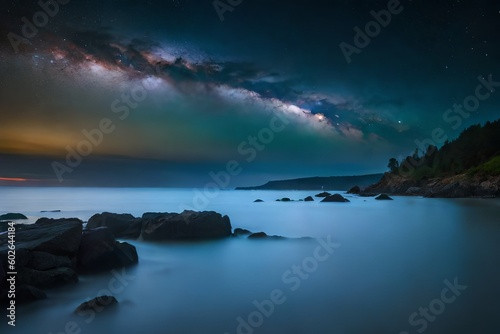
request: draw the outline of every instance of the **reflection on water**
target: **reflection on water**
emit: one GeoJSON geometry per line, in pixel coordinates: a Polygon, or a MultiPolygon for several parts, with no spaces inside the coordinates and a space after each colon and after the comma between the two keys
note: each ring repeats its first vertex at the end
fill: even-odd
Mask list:
{"type": "MultiPolygon", "coordinates": [[[[500,328],[495,320],[500,311],[498,282],[500,277],[498,262],[500,250],[499,200],[457,200],[396,197],[394,201],[378,202],[370,198],[351,197],[351,204],[308,202],[282,203],[273,201],[281,197],[303,198],[315,192],[224,191],[201,209],[218,211],[230,215],[233,226],[292,237],[310,236],[314,239],[252,240],[234,238],[213,242],[159,244],[134,241],[140,260],[139,266],[95,276],[83,276],[77,285],[49,291],[47,300],[20,307],[17,320],[16,333],[68,333],[80,329],[82,333],[300,333],[416,333],[420,326],[411,326],[409,316],[439,297],[446,279],[452,282],[456,279],[469,287],[438,316],[427,322],[426,333],[498,333],[500,328]],[[120,303],[117,309],[103,314],[79,316],[72,313],[81,302],[111,289],[120,303]],[[329,236],[339,247],[329,256],[315,250],[329,236]],[[257,198],[263,199],[265,203],[252,203],[257,198]]],[[[1,212],[22,212],[36,219],[40,210],[63,210],[59,213],[42,214],[51,217],[77,216],[85,220],[96,212],[107,211],[139,215],[147,211],[179,211],[182,206],[192,205],[193,192],[188,190],[134,189],[16,189],[0,188],[1,212]]],[[[7,328],[5,320],[0,326],[2,332],[7,328]]]]}

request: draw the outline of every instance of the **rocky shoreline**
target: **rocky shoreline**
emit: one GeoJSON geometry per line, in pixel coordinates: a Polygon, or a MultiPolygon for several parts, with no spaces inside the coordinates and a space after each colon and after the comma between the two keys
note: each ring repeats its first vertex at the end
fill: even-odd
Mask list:
{"type": "MultiPolygon", "coordinates": [[[[193,211],[185,211],[181,213],[146,213],[137,218],[129,214],[102,213],[93,215],[86,223],[76,218],[50,219],[41,217],[33,224],[14,223],[15,231],[15,266],[11,268],[8,260],[9,256],[14,254],[9,245],[8,226],[12,226],[12,222],[0,222],[0,304],[8,304],[7,272],[15,272],[15,302],[20,305],[48,297],[44,290],[77,283],[81,274],[90,275],[135,265],[140,261],[135,246],[125,242],[120,242],[115,239],[140,240],[154,242],[211,240],[233,237],[245,237],[249,239],[285,239],[280,236],[269,236],[263,232],[253,232],[238,228],[233,231],[229,217],[212,211],[197,212],[193,211]]],[[[96,296],[98,302],[112,298],[112,296],[96,296]]],[[[87,307],[94,302],[88,301],[80,306],[87,307]]]]}
{"type": "Polygon", "coordinates": [[[347,193],[362,195],[369,195],[383,193],[392,195],[413,196],[422,196],[430,198],[465,198],[474,197],[487,198],[500,197],[500,176],[486,176],[461,174],[449,177],[435,178],[416,180],[399,175],[386,172],[380,181],[363,189],[359,187],[354,187],[347,193]]]}

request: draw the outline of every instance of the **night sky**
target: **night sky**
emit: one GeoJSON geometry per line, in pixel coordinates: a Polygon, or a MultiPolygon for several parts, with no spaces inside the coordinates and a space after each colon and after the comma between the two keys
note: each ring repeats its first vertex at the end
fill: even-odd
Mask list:
{"type": "Polygon", "coordinates": [[[210,181],[210,172],[226,171],[229,161],[238,162],[238,174],[232,177],[229,187],[260,184],[269,180],[296,177],[364,174],[386,171],[388,158],[407,156],[421,143],[428,144],[430,139],[439,146],[445,138],[453,140],[466,126],[500,118],[500,93],[495,89],[500,81],[500,1],[447,1],[361,1],[151,0],[147,1],[125,0],[60,0],[57,6],[47,0],[46,15],[37,1],[3,1],[0,8],[0,185],[69,185],[200,186],[210,181]],[[354,37],[368,25],[366,38],[354,37]],[[73,150],[83,158],[65,158],[73,150]],[[382,23],[370,24],[376,15],[382,23]],[[466,103],[467,110],[453,107],[466,103]]]}

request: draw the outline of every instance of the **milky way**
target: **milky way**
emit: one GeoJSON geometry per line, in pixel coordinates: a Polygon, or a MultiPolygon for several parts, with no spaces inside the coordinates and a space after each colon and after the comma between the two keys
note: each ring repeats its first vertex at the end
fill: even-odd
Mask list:
{"type": "MultiPolygon", "coordinates": [[[[339,47],[342,42],[353,44],[357,26],[362,27],[373,19],[371,12],[385,9],[388,2],[344,3],[312,6],[300,1],[285,5],[278,2],[243,4],[225,15],[222,23],[211,2],[177,1],[169,2],[61,1],[46,23],[35,16],[44,9],[35,1],[9,4],[2,14],[0,52],[1,119],[0,152],[5,157],[48,156],[61,158],[82,139],[82,131],[95,128],[103,117],[113,119],[117,130],[96,147],[90,158],[121,157],[186,165],[206,166],[205,171],[238,155],[238,146],[250,136],[259,132],[276,113],[286,118],[290,124],[261,153],[247,174],[285,175],[336,174],[383,171],[389,157],[403,155],[414,149],[416,141],[426,139],[437,126],[445,128],[448,138],[455,138],[466,125],[497,118],[500,98],[493,96],[472,116],[464,120],[462,129],[447,128],[441,117],[446,110],[464,99],[475,88],[477,76],[498,73],[499,48],[493,37],[500,14],[500,8],[494,4],[477,5],[470,1],[455,1],[430,7],[416,1],[400,1],[404,8],[378,36],[348,63],[339,47]],[[137,87],[147,87],[147,96],[121,121],[113,110],[137,87]],[[39,24],[34,36],[23,37],[25,20],[39,24]]],[[[13,170],[3,170],[0,176],[22,177],[48,173],[38,170],[30,172],[23,171],[20,176],[13,170]]]]}

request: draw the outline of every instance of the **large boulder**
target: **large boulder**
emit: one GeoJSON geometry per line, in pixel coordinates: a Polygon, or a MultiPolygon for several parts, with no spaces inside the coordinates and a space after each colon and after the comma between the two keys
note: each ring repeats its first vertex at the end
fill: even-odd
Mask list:
{"type": "Polygon", "coordinates": [[[138,262],[138,257],[135,247],[127,243],[121,243],[116,241],[112,232],[108,227],[101,227],[94,229],[84,230],[77,258],[77,266],[79,271],[86,272],[97,272],[128,266],[138,262]]]}
{"type": "MultiPolygon", "coordinates": [[[[35,224],[29,225],[16,225],[16,257],[22,249],[33,251],[37,251],[44,252],[56,255],[70,256],[75,254],[78,250],[82,235],[82,221],[78,219],[61,219],[57,220],[49,219],[40,219],[35,224]]],[[[5,259],[8,249],[8,243],[7,233],[0,235],[0,256],[5,259]]]]}
{"type": "Polygon", "coordinates": [[[78,282],[78,278],[76,273],[73,269],[65,267],[42,271],[31,269],[26,267],[18,270],[16,280],[16,284],[33,286],[37,288],[49,288],[59,286],[70,283],[74,283],[78,282]]]}
{"type": "Polygon", "coordinates": [[[326,198],[326,197],[331,196],[331,194],[327,192],[321,192],[323,193],[316,194],[315,197],[326,198]]]}
{"type": "Polygon", "coordinates": [[[315,201],[314,200],[314,198],[310,196],[309,196],[305,198],[304,201],[309,202],[315,201]]]}
{"type": "Polygon", "coordinates": [[[89,220],[87,224],[87,229],[92,229],[100,227],[108,227],[113,233],[117,238],[123,237],[138,238],[140,234],[142,222],[130,214],[118,214],[114,213],[104,212],[105,213],[97,214],[93,215],[89,220]]]}
{"type": "Polygon", "coordinates": [[[149,220],[154,219],[162,216],[169,215],[172,213],[159,212],[147,212],[143,214],[141,218],[149,220]]]}
{"type": "Polygon", "coordinates": [[[145,240],[154,240],[158,241],[163,240],[204,239],[211,239],[222,238],[231,236],[232,230],[229,217],[212,211],[199,212],[191,211],[185,211],[180,214],[172,213],[162,215],[154,219],[148,221],[143,224],[142,237],[145,240]]]}
{"type": "Polygon", "coordinates": [[[342,196],[343,195],[337,194],[335,194],[324,198],[321,202],[350,202],[350,201],[342,196]]]}
{"type": "Polygon", "coordinates": [[[34,251],[30,253],[30,260],[26,263],[26,267],[33,269],[42,271],[56,268],[67,267],[73,267],[74,265],[70,258],[66,256],[57,256],[49,253],[34,251]]]}

